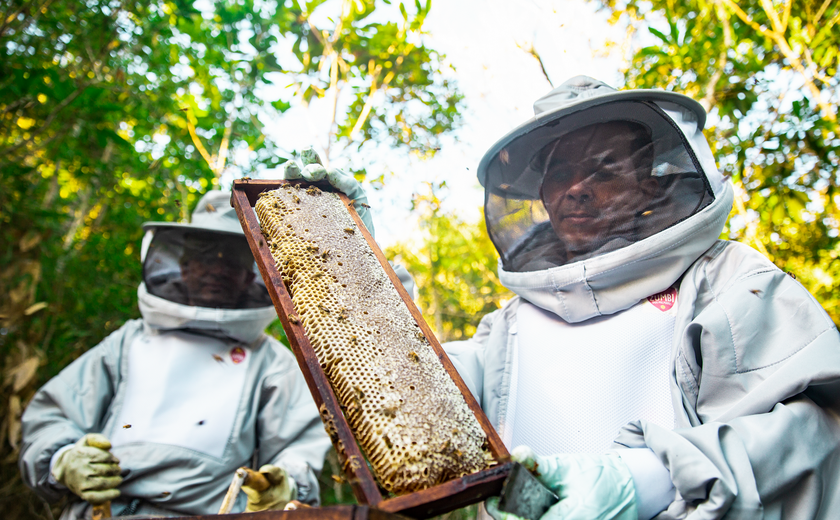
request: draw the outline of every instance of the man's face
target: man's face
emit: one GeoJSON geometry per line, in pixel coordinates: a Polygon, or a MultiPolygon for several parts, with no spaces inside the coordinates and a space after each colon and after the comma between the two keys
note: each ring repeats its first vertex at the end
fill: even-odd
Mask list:
{"type": "Polygon", "coordinates": [[[541,189],[541,195],[555,233],[566,246],[569,260],[595,250],[614,238],[632,236],[637,216],[643,212],[658,188],[658,182],[650,176],[652,165],[652,146],[642,128],[626,123],[616,122],[589,126],[561,138],[546,155],[545,175],[541,189]]]}
{"type": "Polygon", "coordinates": [[[203,241],[195,247],[186,247],[180,264],[182,278],[187,290],[190,305],[214,308],[236,308],[249,285],[253,282],[255,275],[252,269],[253,260],[248,249],[248,245],[244,238],[217,236],[211,241],[203,241]]]}

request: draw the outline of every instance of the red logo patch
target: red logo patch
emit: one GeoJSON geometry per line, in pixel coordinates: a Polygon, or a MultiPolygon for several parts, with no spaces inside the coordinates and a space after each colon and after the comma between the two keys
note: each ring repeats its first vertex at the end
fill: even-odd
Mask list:
{"type": "Polygon", "coordinates": [[[648,297],[648,300],[653,306],[662,311],[666,311],[672,308],[677,299],[677,292],[675,288],[671,287],[665,291],[648,297]]]}
{"type": "Polygon", "coordinates": [[[246,356],[245,350],[241,347],[238,346],[231,349],[230,354],[231,359],[234,364],[238,364],[245,360],[246,356]]]}

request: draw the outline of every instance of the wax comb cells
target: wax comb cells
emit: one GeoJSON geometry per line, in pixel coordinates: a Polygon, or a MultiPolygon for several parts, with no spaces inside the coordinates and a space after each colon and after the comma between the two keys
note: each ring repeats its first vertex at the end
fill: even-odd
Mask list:
{"type": "Polygon", "coordinates": [[[291,321],[301,323],[321,365],[336,394],[345,415],[382,488],[397,495],[424,489],[483,469],[493,463],[484,432],[389,279],[337,194],[288,185],[262,195],[255,206],[273,257],[291,295],[297,314],[289,316],[291,321]]]}

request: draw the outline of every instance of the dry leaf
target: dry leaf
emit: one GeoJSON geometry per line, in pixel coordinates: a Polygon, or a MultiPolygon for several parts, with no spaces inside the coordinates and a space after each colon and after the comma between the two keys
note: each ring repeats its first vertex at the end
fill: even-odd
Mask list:
{"type": "Polygon", "coordinates": [[[11,395],[9,402],[9,410],[8,417],[9,421],[8,428],[8,440],[10,445],[13,449],[17,450],[19,446],[21,427],[20,414],[21,416],[21,404],[19,396],[15,395],[11,395]]]}
{"type": "Polygon", "coordinates": [[[40,359],[36,356],[32,356],[7,372],[7,380],[13,379],[13,392],[17,393],[29,384],[34,379],[37,369],[40,364],[40,359]]]}
{"type": "Polygon", "coordinates": [[[21,252],[26,252],[30,250],[37,245],[41,241],[41,237],[38,233],[34,233],[30,232],[21,239],[19,245],[21,252]]]}
{"type": "Polygon", "coordinates": [[[38,302],[28,307],[24,312],[25,315],[28,316],[33,314],[47,307],[49,303],[45,302],[38,302]]]}

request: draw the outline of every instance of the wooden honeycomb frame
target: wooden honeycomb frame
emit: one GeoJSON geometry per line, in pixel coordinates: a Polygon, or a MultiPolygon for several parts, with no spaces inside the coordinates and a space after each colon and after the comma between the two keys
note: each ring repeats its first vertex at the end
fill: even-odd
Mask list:
{"type": "MultiPolygon", "coordinates": [[[[397,291],[409,310],[484,431],[492,454],[499,464],[490,468],[420,491],[391,498],[383,496],[347,421],[331,386],[300,323],[290,323],[288,316],[296,311],[261,230],[254,208],[260,193],[281,187],[286,181],[241,179],[234,181],[231,204],[235,209],[281,322],[316,404],[321,411],[322,419],[335,433],[334,439],[341,464],[359,502],[387,512],[398,513],[417,518],[427,518],[478,502],[499,493],[510,468],[509,454],[497,433],[454,367],[384,256],[344,194],[338,193],[361,232],[397,291]]],[[[334,191],[328,185],[316,183],[323,191],[334,191]]]]}

